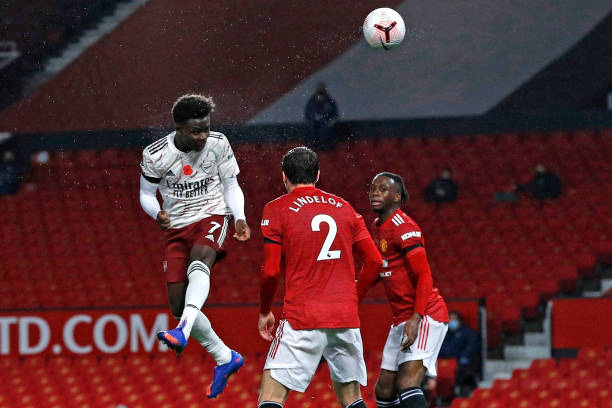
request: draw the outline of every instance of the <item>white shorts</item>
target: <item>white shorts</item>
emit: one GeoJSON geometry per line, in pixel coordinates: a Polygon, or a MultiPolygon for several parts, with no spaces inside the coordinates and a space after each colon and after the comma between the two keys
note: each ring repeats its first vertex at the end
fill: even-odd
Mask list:
{"type": "Polygon", "coordinates": [[[396,326],[392,325],[383,351],[381,368],[390,371],[398,371],[398,366],[407,361],[415,361],[422,360],[427,370],[427,375],[432,376],[437,376],[436,362],[440,349],[448,328],[448,324],[437,321],[428,316],[424,316],[419,325],[417,337],[414,343],[405,351],[400,351],[404,329],[406,321],[396,326]]]}
{"type": "Polygon", "coordinates": [[[287,320],[281,320],[277,329],[275,338],[271,345],[265,365],[264,370],[269,369],[272,377],[289,389],[304,392],[308,386],[323,356],[328,364],[332,380],[341,383],[356,381],[365,386],[367,381],[367,374],[363,354],[363,345],[359,328],[337,329],[294,330],[287,320]]]}

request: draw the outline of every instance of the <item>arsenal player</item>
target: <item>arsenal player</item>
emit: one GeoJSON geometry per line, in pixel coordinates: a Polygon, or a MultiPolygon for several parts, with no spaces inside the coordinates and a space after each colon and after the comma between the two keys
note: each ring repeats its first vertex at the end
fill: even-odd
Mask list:
{"type": "Polygon", "coordinates": [[[141,164],[140,203],[145,212],[151,216],[165,233],[165,251],[164,270],[167,282],[167,290],[172,312],[179,323],[175,329],[158,332],[158,338],[172,349],[181,352],[186,345],[190,336],[197,340],[217,361],[212,382],[206,397],[214,398],[225,389],[228,378],[244,364],[242,356],[225,345],[212,328],[209,319],[200,311],[210,290],[210,276],[212,266],[225,255],[224,244],[230,220],[234,219],[235,232],[234,237],[240,241],[249,240],[250,232],[244,213],[244,195],[237,181],[239,169],[230,144],[224,134],[210,131],[210,114],[214,107],[213,99],[198,95],[184,95],[175,102],[172,109],[172,116],[176,130],[145,148],[141,164]],[[158,190],[163,200],[163,211],[155,197],[158,190]]]}
{"type": "Polygon", "coordinates": [[[447,329],[449,318],[446,304],[434,286],[426,254],[424,236],[418,225],[400,209],[409,198],[402,178],[396,174],[384,172],[375,176],[371,184],[369,195],[371,208],[378,215],[371,228],[373,238],[383,258],[383,267],[381,271],[364,270],[359,276],[358,287],[359,296],[361,300],[369,288],[378,281],[382,281],[393,313],[393,320],[383,352],[381,368],[375,389],[377,406],[382,408],[399,407],[422,408],[427,404],[420,386],[426,373],[436,376],[436,360],[447,329]]]}
{"type": "Polygon", "coordinates": [[[272,342],[264,369],[259,399],[259,408],[281,408],[291,390],[305,391],[322,357],[327,360],[335,392],[341,407],[362,408],[366,406],[361,397],[359,384],[365,385],[367,380],[361,338],[353,255],[353,248],[364,261],[364,274],[375,274],[380,268],[382,261],[362,218],[344,199],[316,188],[315,184],[319,178],[319,163],[316,153],[305,147],[297,147],[287,152],[282,161],[282,179],[288,193],[270,202],[264,207],[261,227],[264,238],[264,264],[262,269],[261,302],[258,329],[263,338],[272,342]],[[273,338],[272,331],[275,321],[271,308],[281,269],[281,259],[284,259],[286,288],[283,315],[273,338]]]}

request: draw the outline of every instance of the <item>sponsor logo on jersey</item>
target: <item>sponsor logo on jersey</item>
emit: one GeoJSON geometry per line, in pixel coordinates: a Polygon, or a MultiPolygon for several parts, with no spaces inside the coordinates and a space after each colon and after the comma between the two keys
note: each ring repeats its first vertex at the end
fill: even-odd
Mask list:
{"type": "Polygon", "coordinates": [[[381,278],[390,277],[392,276],[392,271],[387,271],[385,272],[379,272],[379,275],[381,278]]]}
{"type": "Polygon", "coordinates": [[[382,252],[386,252],[388,248],[388,244],[386,240],[384,239],[380,241],[380,248],[382,252]]]}
{"type": "Polygon", "coordinates": [[[270,221],[266,219],[265,219],[261,221],[261,226],[268,226],[270,221]]]}
{"type": "Polygon", "coordinates": [[[401,236],[401,238],[404,242],[406,240],[414,237],[421,238],[421,232],[419,231],[412,231],[406,233],[401,236]]]}
{"type": "Polygon", "coordinates": [[[168,170],[167,174],[166,172],[166,177],[174,177],[174,172],[173,174],[172,170],[168,170]]]}

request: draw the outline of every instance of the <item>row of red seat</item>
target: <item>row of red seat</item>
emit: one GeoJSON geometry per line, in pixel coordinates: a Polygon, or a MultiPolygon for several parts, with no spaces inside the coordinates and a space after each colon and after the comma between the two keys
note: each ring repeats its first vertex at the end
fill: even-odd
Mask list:
{"type": "MultiPolygon", "coordinates": [[[[171,402],[187,407],[203,406],[230,407],[252,405],[257,399],[261,375],[266,355],[261,353],[245,354],[246,365],[229,381],[227,390],[216,400],[207,400],[204,395],[211,380],[215,362],[207,355],[186,355],[178,358],[174,355],[131,356],[106,356],[99,358],[82,356],[74,357],[29,357],[22,360],[7,358],[0,360],[0,366],[7,379],[0,383],[0,408],[18,406],[22,408],[43,406],[51,408],[74,407],[116,407],[122,404],[131,407],[164,406],[171,402]]],[[[310,386],[304,394],[292,393],[285,407],[312,407],[333,406],[337,404],[328,369],[324,362],[319,368],[310,386]]],[[[361,389],[369,406],[375,406],[373,390],[380,364],[380,353],[365,352],[366,364],[368,368],[368,386],[361,389]]],[[[440,360],[437,395],[448,395],[454,382],[456,364],[455,360],[440,360]]]]}
{"type": "Polygon", "coordinates": [[[584,348],[579,351],[577,358],[547,359],[535,359],[529,368],[514,370],[512,378],[507,380],[495,379],[492,389],[476,389],[471,398],[458,398],[454,399],[451,406],[455,408],[489,408],[514,407],[557,408],[566,407],[605,408],[612,407],[612,348],[607,349],[597,348],[584,348]]]}

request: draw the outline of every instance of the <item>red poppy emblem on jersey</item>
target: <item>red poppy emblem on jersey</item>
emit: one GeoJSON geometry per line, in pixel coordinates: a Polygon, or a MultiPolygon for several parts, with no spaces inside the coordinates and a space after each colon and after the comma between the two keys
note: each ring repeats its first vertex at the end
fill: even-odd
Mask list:
{"type": "Polygon", "coordinates": [[[193,174],[193,168],[189,165],[185,165],[183,168],[183,170],[184,174],[189,176],[189,175],[193,174]]]}

